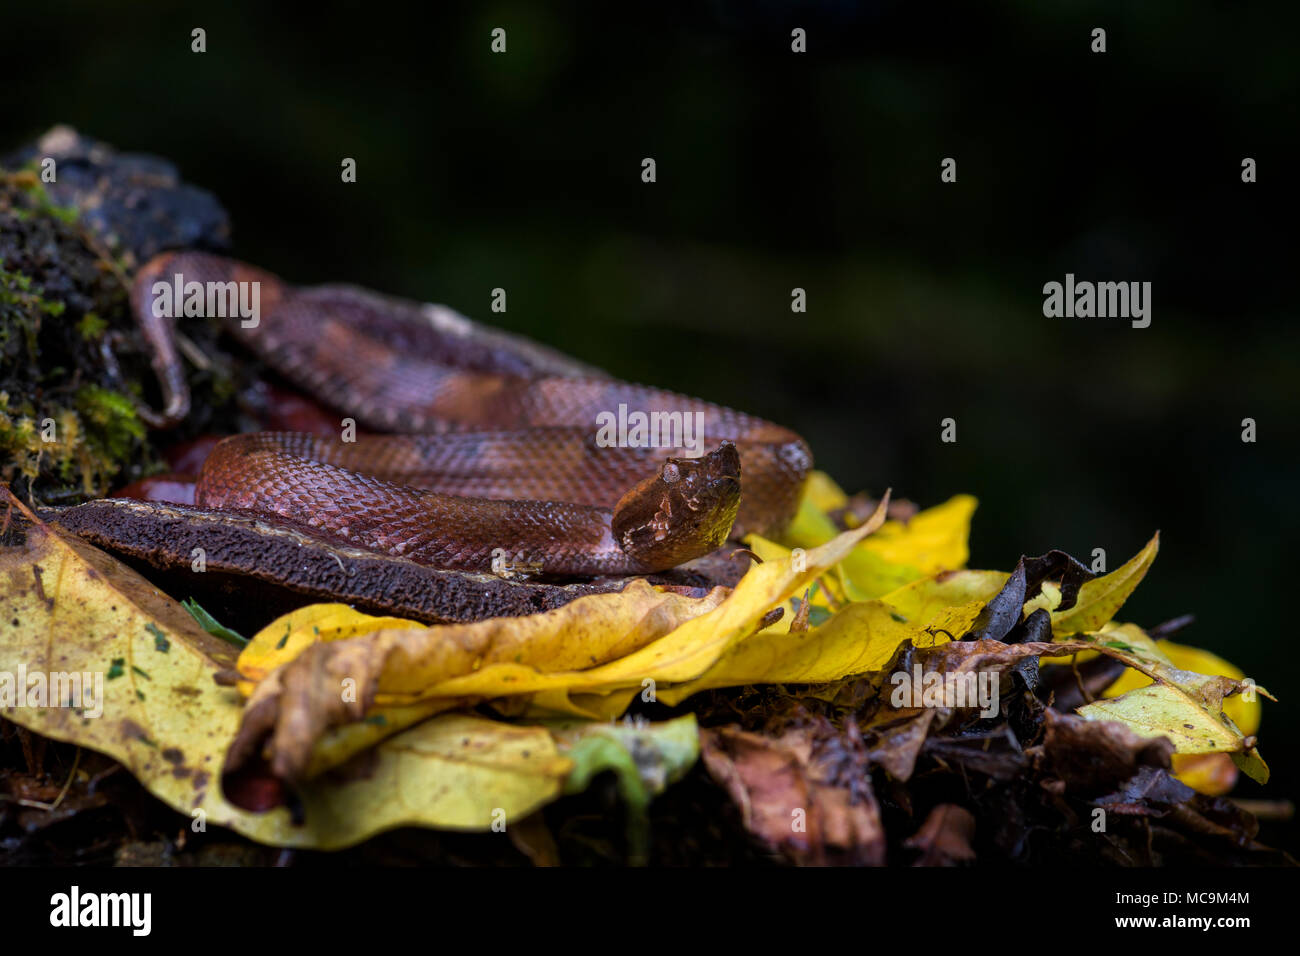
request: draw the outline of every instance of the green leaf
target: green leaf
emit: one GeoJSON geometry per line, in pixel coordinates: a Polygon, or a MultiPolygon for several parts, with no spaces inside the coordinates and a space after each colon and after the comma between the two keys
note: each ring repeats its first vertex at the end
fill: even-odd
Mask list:
{"type": "MultiPolygon", "coordinates": [[[[205,631],[238,647],[243,647],[248,643],[248,639],[236,632],[222,625],[218,622],[192,598],[188,598],[180,603],[205,631]]],[[[159,650],[165,650],[161,646],[159,650]]]]}
{"type": "Polygon", "coordinates": [[[615,774],[620,794],[627,808],[627,835],[630,859],[643,864],[649,853],[649,825],[648,808],[651,799],[686,774],[699,757],[699,734],[694,715],[689,714],[666,722],[652,723],[563,722],[548,724],[561,753],[573,761],[573,768],[565,781],[564,792],[570,794],[583,792],[597,774],[610,770],[615,774]]]}

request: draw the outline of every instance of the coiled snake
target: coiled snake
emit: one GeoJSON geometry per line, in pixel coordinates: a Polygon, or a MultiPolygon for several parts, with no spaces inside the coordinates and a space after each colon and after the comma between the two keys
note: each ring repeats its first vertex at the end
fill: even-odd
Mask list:
{"type": "Polygon", "coordinates": [[[141,414],[155,427],[172,426],[187,414],[190,399],[175,340],[174,314],[186,311],[175,293],[197,288],[233,298],[241,283],[257,283],[257,323],[233,313],[222,319],[229,332],[289,380],[366,428],[395,434],[362,435],[350,442],[285,431],[236,435],[218,444],[200,471],[195,500],[200,507],[255,513],[301,525],[349,544],[399,555],[436,567],[476,570],[521,566],[548,575],[620,575],[662,571],[717,549],[730,535],[777,532],[792,518],[812,454],[798,434],[745,413],[668,391],[623,382],[523,338],[485,328],[452,313],[346,286],[293,287],[267,272],[231,259],[182,251],[154,257],[137,275],[131,302],[162,386],[165,409],[141,414]],[[646,447],[646,441],[601,442],[597,423],[623,410],[663,423],[700,423],[701,444],[646,447]]]}

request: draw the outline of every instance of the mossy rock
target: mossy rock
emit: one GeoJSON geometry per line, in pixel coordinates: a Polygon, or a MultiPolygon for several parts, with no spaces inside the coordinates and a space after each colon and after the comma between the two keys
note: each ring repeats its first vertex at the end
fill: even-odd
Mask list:
{"type": "Polygon", "coordinates": [[[134,271],[145,257],[165,248],[219,247],[228,229],[224,214],[209,195],[180,183],[173,168],[161,160],[123,155],[64,128],[55,128],[34,146],[15,155],[22,167],[0,168],[0,479],[34,502],[62,504],[105,495],[112,488],[164,469],[154,439],[171,443],[206,432],[240,431],[234,396],[253,378],[257,363],[238,364],[227,352],[214,323],[196,323],[186,328],[188,352],[203,359],[187,368],[195,410],[185,424],[161,437],[148,433],[137,411],[142,404],[158,405],[159,397],[149,358],[129,310],[129,288],[134,271]],[[56,182],[45,183],[43,161],[54,155],[56,182]]]}

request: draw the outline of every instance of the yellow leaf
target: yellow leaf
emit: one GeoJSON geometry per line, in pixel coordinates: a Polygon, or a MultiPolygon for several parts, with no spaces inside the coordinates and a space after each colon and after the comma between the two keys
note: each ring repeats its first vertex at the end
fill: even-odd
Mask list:
{"type": "Polygon", "coordinates": [[[559,752],[551,734],[543,727],[518,726],[474,715],[454,713],[437,716],[379,744],[361,776],[348,780],[321,778],[303,785],[301,796],[305,825],[293,826],[277,811],[266,816],[281,823],[258,838],[281,845],[334,849],[349,846],[384,830],[407,825],[423,825],[443,829],[488,830],[498,821],[508,826],[561,795],[574,762],[559,752]]]}
{"type": "Polygon", "coordinates": [[[755,683],[819,683],[880,669],[904,640],[918,638],[917,629],[899,622],[897,616],[888,605],[878,601],[851,603],[822,625],[805,632],[783,632],[777,627],[766,629],[737,644],[720,660],[698,679],[659,690],[658,698],[671,706],[702,690],[755,683]]]}
{"type": "Polygon", "coordinates": [[[921,511],[906,522],[888,521],[869,539],[863,542],[862,548],[878,555],[890,563],[915,567],[923,575],[962,568],[969,557],[968,543],[971,519],[978,501],[970,495],[958,495],[940,505],[921,511]]]}
{"type": "Polygon", "coordinates": [[[824,513],[846,507],[849,502],[849,497],[837,483],[827,473],[814,469],[808,476],[805,483],[803,500],[808,502],[811,506],[824,513]]]}
{"type": "Polygon", "coordinates": [[[920,512],[907,522],[888,521],[841,563],[840,572],[846,592],[852,600],[867,600],[885,595],[912,581],[937,573],[961,568],[969,558],[968,545],[970,522],[977,503],[972,496],[959,495],[940,505],[920,512]]]}
{"type": "MultiPolygon", "coordinates": [[[[1075,605],[1064,611],[1051,611],[1052,631],[1055,636],[1064,637],[1077,633],[1095,632],[1110,620],[1137,587],[1154,560],[1159,548],[1158,532],[1135,557],[1113,572],[1085,582],[1080,589],[1075,605]]],[[[1027,602],[1026,611],[1032,610],[1032,602],[1027,602]]]]}
{"type": "MultiPolygon", "coordinates": [[[[907,522],[889,521],[844,559],[837,571],[848,598],[857,601],[874,599],[910,582],[941,571],[961,568],[967,560],[970,521],[978,501],[971,496],[959,495],[940,505],[920,512],[907,522]]],[[[849,497],[825,473],[813,472],[809,477],[795,518],[784,534],[784,542],[792,547],[813,547],[829,541],[838,531],[828,512],[848,505],[849,497]]]]}
{"type": "MultiPolygon", "coordinates": [[[[1244,679],[1246,675],[1231,663],[1206,650],[1179,644],[1166,640],[1154,642],[1155,646],[1168,662],[1180,669],[1205,674],[1221,675],[1238,680],[1244,679]]],[[[1243,693],[1225,699],[1223,710],[1233,721],[1243,734],[1250,735],[1258,733],[1262,712],[1262,706],[1257,697],[1249,701],[1243,693]]],[[[1150,684],[1151,678],[1134,669],[1128,669],[1103,694],[1107,697],[1119,696],[1131,690],[1150,684]]]]}
{"type": "Polygon", "coordinates": [[[814,683],[829,682],[881,669],[905,639],[920,647],[931,646],[951,640],[942,631],[958,636],[967,631],[988,599],[1000,590],[1007,576],[1002,572],[946,572],[913,583],[878,600],[850,603],[821,625],[804,632],[790,632],[783,621],[738,643],[698,679],[658,690],[659,699],[672,706],[705,689],[759,683],[814,683]]]}
{"type": "Polygon", "coordinates": [[[329,643],[324,654],[304,655],[265,678],[248,703],[246,723],[232,753],[258,753],[268,740],[273,743],[272,765],[295,780],[326,761],[313,748],[330,727],[356,720],[354,707],[338,703],[337,673],[347,672],[356,682],[359,701],[371,700],[382,706],[411,705],[421,701],[513,698],[507,709],[517,713],[522,700],[532,699],[533,710],[602,717],[624,709],[631,696],[649,685],[684,682],[703,674],[730,646],[756,632],[769,612],[831,567],[883,521],[884,502],[868,522],[803,555],[753,566],[724,600],[722,589],[702,600],[657,592],[643,582],[633,582],[620,595],[592,595],[543,614],[464,625],[443,625],[423,629],[380,630],[361,639],[329,643]],[[603,701],[594,712],[586,702],[603,701]]]}
{"type": "Polygon", "coordinates": [[[841,587],[850,601],[866,601],[884,595],[924,576],[924,572],[912,565],[894,563],[871,551],[859,548],[845,558],[836,569],[841,587]]]}
{"type": "Polygon", "coordinates": [[[423,628],[423,622],[393,617],[378,617],[359,612],[348,605],[339,603],[309,605],[281,616],[258,632],[241,651],[237,667],[243,679],[238,685],[240,692],[247,696],[256,684],[277,667],[298,656],[301,651],[316,641],[342,640],[389,628],[423,628]]]}
{"type": "MultiPolygon", "coordinates": [[[[1231,791],[1236,779],[1236,768],[1227,754],[1176,754],[1173,759],[1173,769],[1178,779],[1200,792],[1215,796],[1231,791]]],[[[1168,662],[1179,669],[1206,674],[1216,674],[1239,680],[1244,679],[1245,674],[1229,662],[1205,650],[1163,640],[1153,643],[1154,650],[1168,662]]],[[[1223,699],[1223,712],[1245,736],[1258,733],[1263,707],[1257,697],[1248,698],[1244,693],[1223,699]]],[[[1132,690],[1150,685],[1152,678],[1130,667],[1104,693],[1104,697],[1118,697],[1132,690]]],[[[1124,636],[1132,641],[1132,632],[1124,636]]]]}
{"type": "Polygon", "coordinates": [[[755,533],[746,537],[746,546],[759,558],[762,563],[788,559],[792,553],[792,549],[755,533]]]}
{"type": "Polygon", "coordinates": [[[1220,721],[1199,707],[1189,707],[1187,694],[1170,684],[1153,684],[1130,692],[1118,698],[1105,698],[1079,708],[1078,712],[1089,719],[1119,720],[1145,736],[1165,736],[1172,740],[1178,753],[1194,754],[1230,751],[1240,749],[1242,740],[1220,721]]]}
{"type": "MultiPolygon", "coordinates": [[[[788,560],[794,554],[792,549],[758,535],[749,535],[745,540],[746,546],[763,562],[788,560]]],[[[830,602],[822,585],[830,588],[838,601],[847,600],[841,588],[837,587],[833,568],[811,588],[812,594],[810,601],[815,607],[830,607],[830,602]]],[[[802,594],[793,594],[784,604],[787,616],[795,613],[794,599],[802,600],[802,594]]]]}
{"type": "Polygon", "coordinates": [[[564,673],[623,657],[670,632],[689,619],[717,608],[729,593],[718,587],[701,599],[660,591],[643,580],[633,580],[621,592],[589,595],[547,612],[515,618],[496,618],[468,624],[427,627],[395,619],[373,618],[333,605],[318,605],[287,615],[257,634],[240,657],[238,668],[252,689],[240,743],[273,733],[273,746],[295,778],[309,779],[431,713],[494,697],[527,695],[552,670],[564,673]],[[300,661],[307,649],[328,644],[335,660],[350,656],[341,671],[351,678],[356,708],[339,699],[339,673],[328,672],[319,653],[300,661]],[[300,662],[311,676],[286,689],[285,681],[300,662]],[[281,665],[255,683],[248,679],[264,670],[269,660],[281,665]],[[459,677],[470,689],[442,692],[459,677]],[[343,722],[365,712],[365,723],[343,722]]]}
{"type": "Polygon", "coordinates": [[[225,802],[217,782],[221,760],[243,712],[237,694],[214,683],[213,674],[234,665],[235,648],[204,632],[181,606],[163,596],[138,574],[78,539],[40,522],[5,491],[0,496],[6,526],[20,543],[0,548],[0,580],[6,580],[5,599],[11,619],[0,632],[0,672],[91,675],[101,681],[102,695],[91,711],[102,711],[97,718],[65,706],[6,706],[5,717],[42,735],[93,749],[117,759],[155,796],[182,813],[199,815],[209,823],[233,827],[257,839],[276,826],[269,818],[244,813],[225,802]]]}
{"type": "Polygon", "coordinates": [[[1178,754],[1231,753],[1238,767],[1261,783],[1267,780],[1268,768],[1256,750],[1253,735],[1244,734],[1225,713],[1225,698],[1249,690],[1267,695],[1267,691],[1241,679],[1217,674],[1202,674],[1177,667],[1162,648],[1134,625],[1111,626],[1096,634],[1084,635],[1100,652],[1123,661],[1153,681],[1114,697],[1107,697],[1078,708],[1078,713],[1088,719],[1120,721],[1144,736],[1165,736],[1172,741],[1178,754]]]}
{"type": "Polygon", "coordinates": [[[993,571],[960,570],[942,572],[906,585],[888,593],[882,598],[910,621],[921,626],[932,623],[936,615],[946,609],[972,603],[985,604],[999,593],[1010,576],[1005,572],[993,571]]]}
{"type": "Polygon", "coordinates": [[[450,679],[426,690],[428,696],[461,696],[479,694],[491,697],[503,692],[552,691],[545,699],[546,707],[585,716],[605,716],[607,709],[595,715],[568,699],[573,693],[606,695],[618,690],[623,704],[649,680],[657,684],[681,683],[700,676],[737,642],[755,633],[767,612],[807,586],[811,581],[837,563],[864,537],[880,526],[886,505],[883,501],[874,516],[860,527],[841,534],[827,544],[807,550],[799,563],[790,558],[766,562],[750,568],[729,597],[716,609],[687,621],[665,636],[632,653],[603,665],[579,672],[539,674],[529,668],[486,668],[478,673],[450,679]]]}
{"type": "MultiPolygon", "coordinates": [[[[377,704],[401,705],[436,696],[490,696],[527,692],[515,683],[517,673],[563,673],[620,659],[670,632],[688,620],[717,608],[727,596],[727,590],[719,587],[701,599],[660,591],[640,579],[631,581],[622,592],[587,596],[547,612],[513,618],[497,618],[457,625],[368,627],[363,621],[352,625],[359,633],[376,637],[391,655],[379,676],[377,704]],[[470,678],[475,689],[469,693],[431,694],[429,689],[458,677],[470,678]]],[[[255,636],[248,649],[282,639],[283,626],[275,623],[255,636]]],[[[327,637],[312,635],[309,615],[304,615],[294,645],[301,647],[327,637]]]]}

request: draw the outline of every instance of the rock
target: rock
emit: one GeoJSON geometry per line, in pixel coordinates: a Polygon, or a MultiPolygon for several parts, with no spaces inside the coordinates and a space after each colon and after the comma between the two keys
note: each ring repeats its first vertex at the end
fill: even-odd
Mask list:
{"type": "Polygon", "coordinates": [[[226,212],[211,193],[181,181],[177,168],[164,159],[144,154],[120,153],[111,146],[78,133],[69,126],[54,126],[36,142],[1,159],[0,165],[12,170],[50,158],[55,161],[55,181],[42,184],[56,205],[77,209],[83,223],[93,230],[130,272],[159,252],[177,248],[199,248],[222,252],[229,247],[230,224],[226,212]]]}

